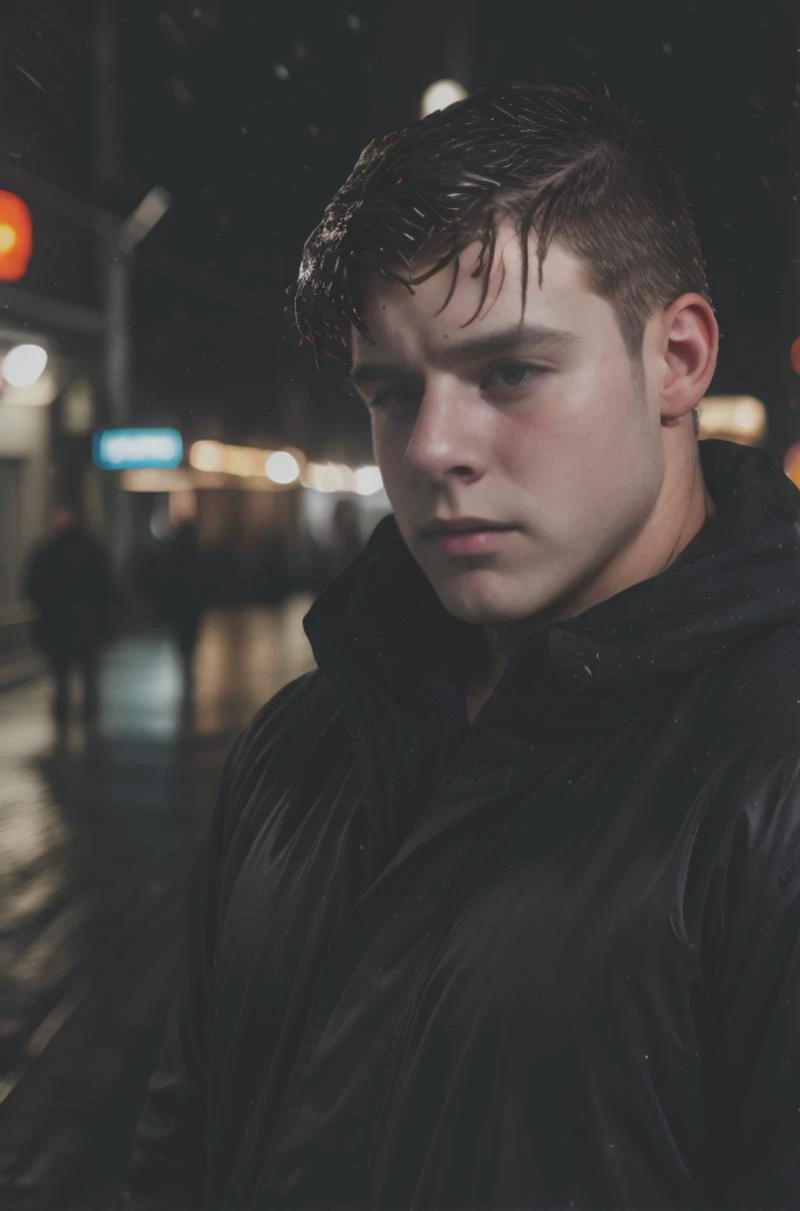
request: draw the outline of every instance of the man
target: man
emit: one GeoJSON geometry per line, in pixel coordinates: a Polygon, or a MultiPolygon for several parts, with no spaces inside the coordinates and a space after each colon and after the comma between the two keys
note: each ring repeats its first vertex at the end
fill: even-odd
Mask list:
{"type": "Polygon", "coordinates": [[[36,612],[36,639],[49,664],[54,684],[53,715],[60,727],[68,723],[71,711],[71,682],[74,671],[79,672],[82,680],[81,715],[87,724],[95,719],[98,704],[97,669],[99,649],[108,635],[116,594],[110,560],[101,545],[81,528],[75,508],[60,503],[52,512],[52,532],[37,547],[30,560],[25,579],[25,591],[36,612]]]}
{"type": "Polygon", "coordinates": [[[157,617],[169,627],[180,655],[185,689],[190,697],[193,688],[195,657],[203,615],[207,605],[207,579],[203,552],[199,544],[196,521],[186,518],[179,523],[169,537],[156,548],[152,564],[144,578],[157,617]]]}
{"type": "Polygon", "coordinates": [[[393,515],[379,523],[362,556],[318,598],[304,622],[319,668],[280,691],[240,739],[231,755],[195,888],[187,985],[150,1094],[129,1176],[130,1197],[161,1207],[499,1209],[795,1208],[800,1205],[800,556],[800,495],[763,452],[697,439],[694,410],[710,386],[717,354],[717,328],[693,225],[680,187],[638,124],[576,90],[510,85],[486,91],[369,146],[306,245],[296,302],[299,329],[317,348],[343,357],[365,406],[393,515]]]}

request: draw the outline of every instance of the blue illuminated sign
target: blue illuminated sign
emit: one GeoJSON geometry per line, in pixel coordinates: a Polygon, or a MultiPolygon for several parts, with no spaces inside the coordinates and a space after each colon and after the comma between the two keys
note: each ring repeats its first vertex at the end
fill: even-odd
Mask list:
{"type": "Polygon", "coordinates": [[[183,443],[179,431],[170,428],[144,429],[105,429],[93,435],[93,461],[98,468],[105,470],[122,470],[142,468],[173,468],[181,463],[183,456],[183,443]]]}

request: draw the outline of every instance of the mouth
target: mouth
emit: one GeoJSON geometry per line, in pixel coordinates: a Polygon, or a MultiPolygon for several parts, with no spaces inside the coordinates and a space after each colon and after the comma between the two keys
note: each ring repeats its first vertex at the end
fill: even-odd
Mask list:
{"type": "Polygon", "coordinates": [[[500,549],[513,531],[513,527],[476,527],[457,529],[439,529],[427,534],[427,539],[437,550],[449,556],[477,556],[491,554],[500,549]]]}

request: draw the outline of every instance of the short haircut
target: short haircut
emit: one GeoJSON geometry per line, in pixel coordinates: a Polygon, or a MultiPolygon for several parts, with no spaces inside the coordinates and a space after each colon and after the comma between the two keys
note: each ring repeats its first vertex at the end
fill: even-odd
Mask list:
{"type": "Polygon", "coordinates": [[[643,333],[649,316],[688,291],[709,297],[705,266],[686,196],[674,168],[640,123],[608,98],[578,88],[510,82],[480,89],[466,99],[399,130],[370,141],[305,244],[294,300],[295,322],[301,337],[320,352],[348,362],[351,324],[367,337],[362,311],[364,269],[412,288],[453,263],[453,277],[445,307],[456,285],[459,253],[473,241],[481,241],[481,252],[475,276],[484,275],[482,303],[488,291],[498,222],[506,218],[515,221],[523,255],[522,307],[524,311],[529,275],[528,236],[536,234],[539,284],[550,241],[558,237],[585,265],[588,286],[612,305],[630,358],[640,359],[643,333]]]}

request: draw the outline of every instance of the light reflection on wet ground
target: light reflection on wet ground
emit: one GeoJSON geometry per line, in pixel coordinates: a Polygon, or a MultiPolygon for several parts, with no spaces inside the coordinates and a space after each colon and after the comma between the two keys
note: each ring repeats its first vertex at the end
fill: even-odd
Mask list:
{"type": "Polygon", "coordinates": [[[207,620],[199,648],[193,697],[186,697],[179,660],[166,634],[129,635],[108,651],[102,671],[102,716],[90,732],[76,724],[60,736],[50,719],[48,685],[37,682],[0,694],[0,1206],[53,1209],[102,1206],[121,1168],[146,1077],[157,1050],[179,955],[185,884],[193,851],[212,804],[221,767],[230,744],[258,707],[285,683],[314,664],[300,622],[312,599],[299,597],[277,609],[213,615],[207,620]]]}

